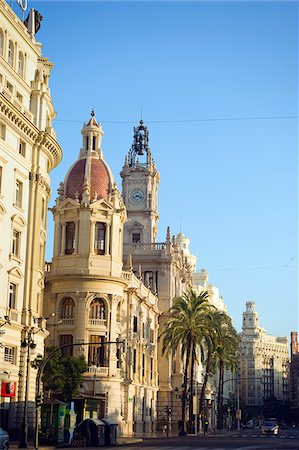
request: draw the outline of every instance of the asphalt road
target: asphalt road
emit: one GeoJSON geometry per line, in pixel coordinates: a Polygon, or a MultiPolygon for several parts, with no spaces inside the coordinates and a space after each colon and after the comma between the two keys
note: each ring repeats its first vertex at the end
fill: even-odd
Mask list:
{"type": "Polygon", "coordinates": [[[299,450],[299,436],[293,432],[292,434],[283,433],[279,436],[260,436],[259,431],[252,430],[252,432],[246,432],[228,434],[220,436],[215,435],[195,437],[194,436],[165,438],[145,439],[142,443],[130,444],[123,446],[127,450],[151,450],[155,449],[168,450],[172,450],[176,449],[183,450],[210,450],[208,449],[220,450],[299,450]]]}

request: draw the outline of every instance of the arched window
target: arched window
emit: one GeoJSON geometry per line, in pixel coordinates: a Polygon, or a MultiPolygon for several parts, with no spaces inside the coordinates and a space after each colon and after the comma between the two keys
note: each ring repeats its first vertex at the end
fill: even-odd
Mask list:
{"type": "Polygon", "coordinates": [[[22,77],[23,77],[24,71],[24,56],[22,52],[19,52],[18,59],[18,74],[22,77]]]}
{"type": "Polygon", "coordinates": [[[105,223],[99,222],[98,221],[95,225],[95,235],[94,250],[96,254],[100,255],[104,255],[105,253],[105,241],[106,227],[105,223]]]}
{"type": "Polygon", "coordinates": [[[4,48],[4,34],[2,30],[0,28],[0,55],[3,56],[4,48]]]}
{"type": "Polygon", "coordinates": [[[61,303],[61,308],[60,315],[61,319],[73,318],[74,316],[74,308],[75,306],[74,301],[73,299],[69,297],[64,297],[61,303]]]}
{"type": "Polygon", "coordinates": [[[65,233],[66,231],[66,237],[65,254],[71,254],[74,252],[75,248],[75,223],[73,222],[67,222],[66,224],[66,228],[65,233]]]}
{"type": "Polygon", "coordinates": [[[90,319],[100,319],[105,320],[106,318],[106,311],[105,304],[104,300],[99,298],[94,298],[96,299],[93,299],[90,305],[89,316],[90,319]]]}
{"type": "Polygon", "coordinates": [[[10,39],[8,49],[8,63],[12,66],[13,66],[14,58],[14,46],[12,41],[10,39]]]}

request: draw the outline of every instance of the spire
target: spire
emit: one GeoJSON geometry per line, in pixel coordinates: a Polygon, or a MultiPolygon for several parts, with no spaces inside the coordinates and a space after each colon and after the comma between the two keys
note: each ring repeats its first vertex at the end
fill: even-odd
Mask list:
{"type": "Polygon", "coordinates": [[[91,112],[91,117],[87,123],[88,124],[84,123],[82,130],[81,129],[83,143],[82,144],[82,148],[80,154],[80,158],[86,158],[89,152],[91,156],[97,156],[101,159],[103,159],[103,155],[101,147],[101,142],[103,134],[104,134],[102,128],[101,123],[98,123],[95,117],[94,108],[91,112]]]}
{"type": "Polygon", "coordinates": [[[133,143],[129,152],[128,157],[129,161],[129,166],[134,167],[138,159],[137,156],[142,156],[146,153],[146,164],[152,164],[152,157],[148,143],[148,139],[149,133],[147,128],[144,124],[143,120],[140,120],[138,127],[134,127],[134,132],[133,143]]]}
{"type": "Polygon", "coordinates": [[[167,228],[166,241],[170,241],[171,240],[170,227],[171,226],[167,226],[167,228]]]}

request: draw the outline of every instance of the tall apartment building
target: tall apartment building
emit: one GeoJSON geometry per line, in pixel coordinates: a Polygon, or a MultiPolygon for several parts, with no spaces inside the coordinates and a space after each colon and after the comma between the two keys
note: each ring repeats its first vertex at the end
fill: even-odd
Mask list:
{"type": "Polygon", "coordinates": [[[291,350],[290,373],[290,406],[291,410],[292,418],[295,423],[298,423],[299,411],[299,353],[298,332],[291,332],[291,350]]]}
{"type": "Polygon", "coordinates": [[[0,365],[1,401],[0,415],[1,426],[13,433],[14,429],[19,428],[24,415],[24,402],[28,399],[29,420],[33,417],[36,371],[30,365],[31,353],[34,349],[37,354],[43,354],[44,340],[47,334],[44,330],[43,322],[39,319],[42,315],[42,294],[44,283],[44,253],[45,249],[47,208],[50,194],[50,171],[60,162],[62,154],[61,149],[56,139],[52,124],[55,114],[49,88],[49,79],[53,64],[42,56],[42,46],[35,38],[35,24],[32,10],[28,26],[30,31],[14,12],[6,1],[0,0],[0,253],[1,257],[0,268],[0,324],[1,330],[0,365]]]}
{"type": "Polygon", "coordinates": [[[266,332],[259,324],[259,317],[255,307],[255,302],[249,300],[246,304],[246,310],[243,314],[242,332],[240,334],[239,357],[239,369],[240,391],[241,404],[248,409],[256,407],[261,411],[264,404],[268,401],[287,401],[289,397],[288,386],[289,388],[288,377],[289,353],[287,337],[276,337],[266,334],[266,332]]]}

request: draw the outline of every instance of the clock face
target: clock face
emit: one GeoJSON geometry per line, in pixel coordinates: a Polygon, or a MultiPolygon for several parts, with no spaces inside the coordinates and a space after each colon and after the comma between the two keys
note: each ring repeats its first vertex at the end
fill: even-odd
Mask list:
{"type": "Polygon", "coordinates": [[[138,189],[134,189],[130,194],[130,199],[132,203],[137,204],[142,203],[144,199],[144,192],[142,190],[138,189]]]}

